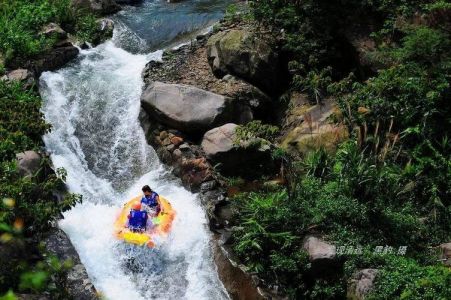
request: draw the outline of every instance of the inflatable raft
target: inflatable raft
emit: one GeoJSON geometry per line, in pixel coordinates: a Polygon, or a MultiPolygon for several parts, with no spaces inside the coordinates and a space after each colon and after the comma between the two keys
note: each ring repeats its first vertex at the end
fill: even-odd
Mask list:
{"type": "Polygon", "coordinates": [[[167,235],[171,229],[172,223],[175,216],[175,212],[169,202],[161,196],[159,196],[162,209],[160,213],[155,217],[151,219],[152,226],[142,233],[134,232],[130,231],[126,226],[128,219],[127,217],[131,209],[132,204],[136,201],[140,201],[142,196],[138,196],[125,203],[114,225],[115,234],[117,238],[131,244],[142,246],[146,245],[151,248],[155,246],[153,239],[156,236],[167,236],[167,235]]]}

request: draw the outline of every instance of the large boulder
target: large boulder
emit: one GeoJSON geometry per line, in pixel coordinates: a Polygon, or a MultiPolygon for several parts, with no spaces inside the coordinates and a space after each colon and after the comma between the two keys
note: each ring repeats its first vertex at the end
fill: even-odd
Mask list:
{"type": "Polygon", "coordinates": [[[16,154],[17,163],[18,167],[18,171],[20,175],[25,177],[26,176],[30,177],[32,176],[37,172],[38,172],[41,166],[41,157],[37,152],[33,151],[27,151],[20,153],[16,154]]]}
{"type": "Polygon", "coordinates": [[[357,272],[350,281],[347,293],[347,299],[352,300],[364,300],[374,287],[376,277],[378,270],[376,269],[364,269],[357,272]]]}
{"type": "Polygon", "coordinates": [[[206,154],[210,158],[214,158],[222,153],[226,153],[232,150],[235,146],[235,140],[236,136],[235,132],[238,125],[236,124],[230,123],[224,125],[220,127],[215,128],[209,131],[205,134],[201,145],[206,154]]]}
{"type": "Polygon", "coordinates": [[[98,294],[88,275],[86,270],[80,259],[78,254],[67,235],[60,229],[55,228],[51,230],[48,236],[44,241],[45,249],[57,257],[62,261],[68,260],[72,262],[73,266],[67,271],[66,284],[65,283],[67,293],[71,296],[72,299],[99,299],[98,294]]]}
{"type": "Polygon", "coordinates": [[[204,134],[201,145],[207,157],[211,161],[213,165],[217,165],[221,173],[227,176],[241,176],[247,178],[257,177],[263,173],[270,173],[275,171],[275,164],[271,157],[271,145],[266,141],[261,139],[257,139],[250,141],[238,141],[236,133],[237,124],[229,123],[222,126],[212,129],[204,134]]]}
{"type": "Polygon", "coordinates": [[[120,10],[120,6],[117,4],[115,0],[71,0],[73,5],[77,8],[86,9],[92,12],[97,14],[102,15],[112,14],[120,10]]]}
{"type": "Polygon", "coordinates": [[[322,273],[324,271],[330,270],[336,268],[338,260],[337,259],[336,247],[326,242],[319,238],[313,236],[309,236],[305,238],[303,244],[303,248],[307,251],[311,265],[311,269],[314,274],[322,273]]]}
{"type": "Polygon", "coordinates": [[[210,65],[214,74],[220,78],[227,74],[235,75],[244,79],[273,95],[277,93],[281,87],[282,74],[278,55],[267,40],[249,31],[232,29],[232,30],[220,32],[212,36],[207,43],[207,54],[210,65]]]}
{"type": "Polygon", "coordinates": [[[145,111],[165,125],[179,130],[183,132],[194,133],[201,133],[215,126],[228,121],[233,121],[235,117],[230,99],[192,86],[177,84],[169,84],[158,82],[152,82],[144,90],[141,97],[141,104],[145,111]]]}

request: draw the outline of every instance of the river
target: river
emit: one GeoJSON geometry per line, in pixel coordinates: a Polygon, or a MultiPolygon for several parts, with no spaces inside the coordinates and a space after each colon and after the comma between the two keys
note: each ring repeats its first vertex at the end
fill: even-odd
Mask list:
{"type": "Polygon", "coordinates": [[[143,2],[136,6],[128,6],[113,17],[116,24],[113,38],[105,43],[91,49],[81,51],[77,59],[58,71],[43,73],[40,79],[40,91],[44,101],[42,109],[46,119],[52,126],[51,132],[44,136],[44,141],[55,168],[64,167],[67,172],[67,184],[70,191],[83,195],[83,203],[64,213],[64,217],[58,225],[68,234],[98,291],[108,299],[228,299],[227,293],[219,279],[214,265],[210,246],[211,236],[208,230],[205,214],[196,195],[184,189],[181,184],[159,160],[155,152],[146,142],[138,117],[140,106],[140,96],[143,85],[141,73],[148,61],[161,59],[162,49],[185,40],[190,34],[206,28],[221,17],[228,1],[187,1],[174,4],[153,0],[143,2]],[[138,195],[143,184],[147,184],[170,200],[177,213],[171,233],[166,239],[159,240],[155,249],[147,249],[126,245],[114,238],[112,225],[122,204],[131,197],[138,195]]]}

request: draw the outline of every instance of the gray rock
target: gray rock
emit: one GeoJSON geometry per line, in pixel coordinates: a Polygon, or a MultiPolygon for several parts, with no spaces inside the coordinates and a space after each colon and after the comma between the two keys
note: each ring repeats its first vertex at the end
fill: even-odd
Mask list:
{"type": "Polygon", "coordinates": [[[176,160],[181,158],[182,157],[182,153],[180,149],[175,149],[177,150],[174,150],[173,154],[176,160]]]}
{"type": "Polygon", "coordinates": [[[248,83],[233,76],[226,79],[225,78],[230,75],[226,75],[222,80],[227,81],[228,85],[235,85],[236,87],[232,93],[227,95],[235,101],[235,106],[236,114],[240,118],[236,120],[240,124],[245,124],[253,120],[257,119],[261,120],[270,119],[272,103],[271,98],[258,88],[248,83]]]}
{"type": "Polygon", "coordinates": [[[209,191],[214,189],[217,185],[217,182],[214,180],[210,180],[212,181],[205,182],[201,184],[200,191],[203,192],[209,191]]]}
{"type": "Polygon", "coordinates": [[[191,150],[191,148],[188,143],[183,143],[183,144],[179,146],[179,148],[182,152],[186,152],[191,150]]]}
{"type": "Polygon", "coordinates": [[[451,242],[447,243],[445,243],[440,245],[439,248],[441,252],[440,258],[445,265],[451,267],[451,242]]]}
{"type": "Polygon", "coordinates": [[[44,53],[37,56],[35,60],[31,62],[31,67],[35,72],[36,74],[40,75],[42,72],[55,70],[63,66],[77,56],[79,52],[78,48],[71,43],[66,41],[58,44],[53,48],[44,53]]]}
{"type": "Polygon", "coordinates": [[[303,246],[304,249],[308,252],[310,261],[320,260],[324,259],[328,260],[332,260],[336,258],[336,250],[335,246],[331,245],[316,237],[310,236],[305,239],[303,246]]]}
{"type": "Polygon", "coordinates": [[[114,28],[115,23],[114,22],[112,19],[108,18],[102,18],[104,19],[100,19],[96,22],[99,24],[101,32],[102,31],[108,32],[112,35],[114,28]]]}
{"type": "Polygon", "coordinates": [[[236,77],[232,75],[228,74],[227,74],[221,79],[227,81],[231,81],[236,80],[236,77]]]}
{"type": "Polygon", "coordinates": [[[267,174],[275,171],[275,165],[271,155],[270,146],[265,144],[266,141],[259,139],[252,141],[238,141],[235,132],[238,125],[231,123],[221,126],[210,130],[206,132],[202,140],[201,146],[207,157],[217,168],[221,173],[227,176],[240,176],[251,179],[265,173],[267,174]]]}
{"type": "Polygon", "coordinates": [[[60,229],[53,229],[44,241],[47,251],[57,256],[61,261],[69,260],[73,262],[73,267],[68,271],[66,281],[67,291],[73,299],[87,300],[94,299],[99,299],[98,295],[89,277],[85,268],[81,262],[78,254],[66,234],[60,229]]]}
{"type": "Polygon", "coordinates": [[[17,69],[7,73],[6,75],[2,77],[2,80],[6,80],[11,82],[14,81],[22,82],[23,83],[25,88],[31,88],[34,84],[35,86],[35,81],[34,74],[30,71],[26,69],[17,69]]]}
{"type": "Polygon", "coordinates": [[[94,13],[101,15],[113,14],[121,9],[119,5],[113,0],[71,0],[72,4],[77,8],[86,9],[94,13]]]}
{"type": "Polygon", "coordinates": [[[54,37],[58,39],[58,40],[62,40],[67,38],[67,34],[58,24],[54,23],[49,23],[43,27],[40,33],[41,34],[48,37],[54,37]]]}
{"type": "Polygon", "coordinates": [[[278,55],[267,41],[246,30],[238,30],[234,29],[232,30],[220,32],[212,36],[207,43],[207,53],[209,62],[213,72],[218,78],[222,78],[224,75],[229,74],[235,75],[248,81],[268,92],[273,93],[280,87],[281,79],[281,72],[278,55]]]}
{"type": "Polygon", "coordinates": [[[347,299],[354,300],[361,300],[365,299],[368,294],[373,288],[375,283],[375,279],[378,271],[377,269],[364,269],[357,272],[350,281],[347,293],[347,299]]]}
{"type": "Polygon", "coordinates": [[[176,84],[169,84],[158,82],[153,82],[146,87],[141,96],[141,104],[145,111],[162,123],[166,125],[184,132],[195,133],[204,132],[224,121],[235,118],[231,112],[231,102],[226,97],[219,95],[191,86],[176,84]]]}
{"type": "Polygon", "coordinates": [[[41,157],[37,152],[33,151],[27,151],[20,153],[16,154],[16,156],[18,167],[18,171],[21,176],[28,176],[30,177],[34,175],[40,169],[41,161],[41,157]]]}
{"type": "Polygon", "coordinates": [[[97,34],[96,38],[92,41],[94,45],[97,45],[105,41],[113,36],[114,26],[115,24],[113,20],[108,18],[103,18],[98,20],[97,21],[97,34]]]}
{"type": "Polygon", "coordinates": [[[310,261],[312,265],[312,273],[319,273],[325,270],[329,270],[335,268],[337,263],[336,247],[318,238],[313,236],[309,236],[304,240],[303,244],[303,248],[307,251],[310,261]]]}
{"type": "Polygon", "coordinates": [[[205,153],[209,158],[213,158],[221,153],[225,153],[228,152],[234,148],[236,136],[235,131],[238,125],[231,123],[229,123],[222,126],[213,129],[207,132],[204,136],[201,145],[205,153]]]}

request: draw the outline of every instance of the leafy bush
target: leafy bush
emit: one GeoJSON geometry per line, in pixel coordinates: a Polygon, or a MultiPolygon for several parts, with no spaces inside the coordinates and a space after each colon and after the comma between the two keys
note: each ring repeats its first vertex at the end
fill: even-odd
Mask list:
{"type": "Polygon", "coordinates": [[[0,81],[0,157],[5,161],[15,158],[16,153],[28,150],[35,150],[42,145],[41,136],[49,130],[50,126],[44,122],[43,116],[40,111],[41,103],[41,99],[35,91],[29,90],[24,90],[22,84],[18,83],[8,83],[0,81]]]}
{"type": "MultiPolygon", "coordinates": [[[[56,200],[54,192],[64,193],[65,170],[59,170],[53,172],[50,168],[48,159],[43,159],[40,168],[37,173],[30,177],[23,177],[18,174],[15,158],[15,154],[27,150],[39,150],[43,145],[41,137],[51,128],[46,124],[40,111],[41,100],[38,94],[32,90],[25,90],[23,84],[0,82],[0,220],[0,237],[2,253],[0,260],[0,295],[10,290],[18,290],[34,292],[51,289],[50,280],[65,270],[60,263],[50,258],[46,259],[45,252],[40,250],[37,244],[39,240],[54,221],[60,217],[61,212],[69,209],[82,199],[77,195],[67,194],[64,200],[56,200]]],[[[52,292],[57,294],[61,292],[55,287],[52,292]]]]}
{"type": "MultiPolygon", "coordinates": [[[[290,198],[284,189],[278,192],[241,194],[234,201],[238,217],[237,227],[235,233],[235,251],[246,265],[265,279],[274,282],[273,272],[277,272],[276,284],[281,285],[286,292],[298,296],[307,293],[314,299],[314,287],[300,284],[300,278],[308,265],[305,261],[296,261],[296,253],[302,252],[302,238],[312,230],[322,233],[337,245],[362,245],[373,250],[377,245],[390,245],[394,247],[408,246],[410,257],[423,257],[428,255],[427,243],[446,239],[443,233],[450,228],[448,223],[422,223],[421,219],[425,217],[430,218],[429,213],[433,206],[430,202],[417,207],[409,200],[416,196],[414,191],[404,189],[409,179],[409,174],[398,167],[378,164],[373,158],[367,158],[354,141],[341,145],[335,157],[327,157],[324,151],[311,154],[299,171],[304,174],[297,185],[294,197],[290,198]],[[286,262],[291,269],[278,268],[273,258],[274,253],[282,256],[281,261],[286,262]],[[396,201],[392,195],[397,195],[396,201]]],[[[336,297],[342,294],[346,286],[332,288],[338,281],[331,281],[329,288],[337,292],[336,297]]]]}
{"type": "Polygon", "coordinates": [[[410,22],[416,12],[443,14],[450,7],[442,1],[297,1],[262,1],[252,2],[255,19],[285,33],[284,47],[291,61],[289,67],[293,77],[292,88],[308,94],[312,100],[320,101],[326,92],[337,98],[345,121],[353,134],[348,141],[340,145],[336,154],[331,155],[320,149],[291,167],[290,191],[264,192],[237,195],[234,203],[238,220],[234,235],[234,248],[243,262],[267,281],[278,285],[293,298],[324,299],[341,298],[345,297],[346,281],[357,270],[363,268],[377,268],[381,270],[372,299],[449,299],[450,271],[436,264],[427,248],[451,240],[451,150],[449,140],[451,124],[450,95],[451,38],[445,24],[432,23],[436,15],[426,16],[421,26],[410,22]],[[362,83],[351,74],[341,81],[330,84],[343,71],[335,61],[340,44],[339,29],[347,29],[363,17],[371,19],[379,30],[375,37],[379,45],[373,56],[382,68],[377,74],[362,83]],[[310,233],[318,233],[338,245],[363,245],[362,256],[346,257],[345,272],[327,280],[306,278],[309,266],[305,258],[300,258],[302,237],[310,233]],[[407,257],[377,256],[372,251],[377,245],[408,246],[407,257]],[[399,20],[404,20],[402,27],[399,20]]]}
{"type": "Polygon", "coordinates": [[[95,25],[92,21],[94,16],[84,11],[78,10],[72,7],[70,0],[12,0],[0,2],[0,53],[3,53],[7,65],[12,59],[16,60],[20,58],[28,58],[44,51],[52,46],[55,42],[54,37],[48,37],[38,34],[43,26],[51,22],[57,23],[70,32],[75,32],[81,37],[89,41],[94,33],[95,25]]]}
{"type": "Polygon", "coordinates": [[[237,142],[242,141],[246,141],[258,138],[267,140],[271,140],[275,138],[279,132],[279,128],[276,126],[268,124],[264,124],[259,120],[255,120],[243,125],[238,126],[235,131],[236,135],[237,142]]]}
{"type": "Polygon", "coordinates": [[[432,300],[439,299],[450,299],[451,295],[451,270],[446,267],[438,265],[430,266],[421,266],[415,260],[401,257],[392,257],[387,260],[386,265],[379,272],[376,278],[376,289],[369,295],[368,299],[406,299],[419,300],[428,299],[432,300]]]}

